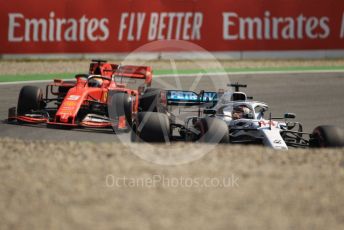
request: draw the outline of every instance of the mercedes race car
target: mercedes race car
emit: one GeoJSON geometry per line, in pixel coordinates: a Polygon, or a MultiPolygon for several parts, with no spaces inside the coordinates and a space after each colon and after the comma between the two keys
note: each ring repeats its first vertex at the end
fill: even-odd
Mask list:
{"type": "Polygon", "coordinates": [[[56,79],[45,87],[45,95],[41,88],[34,86],[25,86],[20,90],[17,107],[9,108],[9,121],[16,121],[20,123],[29,123],[33,124],[44,123],[48,124],[49,126],[69,128],[78,127],[103,128],[112,128],[116,131],[121,130],[130,130],[131,123],[138,111],[144,111],[146,104],[150,103],[150,98],[143,96],[151,92],[152,72],[151,67],[143,66],[123,66],[108,63],[104,60],[92,60],[88,74],[79,74],[75,76],[76,80],[71,81],[67,81],[56,79]]]}
{"type": "Polygon", "coordinates": [[[259,144],[276,149],[287,149],[291,147],[298,147],[302,148],[311,147],[344,147],[344,132],[337,127],[331,126],[317,126],[312,133],[303,132],[303,126],[298,122],[294,122],[295,114],[287,113],[282,117],[272,117],[271,113],[268,113],[269,108],[267,104],[262,102],[254,101],[252,97],[248,97],[244,92],[240,92],[240,88],[247,86],[236,83],[228,86],[235,88],[226,91],[222,90],[218,92],[208,92],[202,91],[198,94],[191,91],[169,90],[165,91],[166,103],[166,109],[159,112],[143,112],[138,114],[136,122],[133,127],[132,140],[137,141],[161,142],[181,140],[186,141],[195,141],[211,143],[254,144],[259,144]],[[180,116],[184,112],[184,116],[180,116]],[[193,116],[189,114],[193,112],[193,116]]]}

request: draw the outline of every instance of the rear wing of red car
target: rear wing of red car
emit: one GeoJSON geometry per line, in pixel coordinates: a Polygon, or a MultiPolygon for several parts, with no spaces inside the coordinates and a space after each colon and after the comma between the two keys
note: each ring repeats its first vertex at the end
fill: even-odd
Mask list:
{"type": "Polygon", "coordinates": [[[142,66],[126,65],[122,66],[122,65],[106,63],[108,62],[105,60],[100,60],[96,59],[98,60],[92,60],[91,64],[90,62],[89,74],[94,75],[98,75],[110,77],[112,76],[132,78],[140,79],[144,79],[146,84],[150,85],[152,81],[152,68],[148,66],[142,66]]]}
{"type": "Polygon", "coordinates": [[[147,66],[138,66],[130,65],[126,65],[124,66],[118,66],[118,68],[113,72],[113,76],[125,77],[129,78],[144,79],[146,84],[149,85],[151,84],[152,80],[152,71],[151,67],[147,66]]]}

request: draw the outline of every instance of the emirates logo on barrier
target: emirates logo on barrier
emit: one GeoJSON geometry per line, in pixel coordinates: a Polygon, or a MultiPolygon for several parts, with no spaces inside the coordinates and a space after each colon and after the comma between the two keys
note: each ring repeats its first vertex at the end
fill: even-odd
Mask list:
{"type": "Polygon", "coordinates": [[[9,20],[8,31],[8,41],[13,42],[28,42],[32,41],[37,42],[59,42],[64,41],[68,42],[73,41],[104,41],[108,39],[109,35],[109,27],[108,29],[109,19],[105,18],[97,19],[99,18],[89,18],[85,15],[79,18],[65,18],[57,17],[54,12],[51,11],[48,18],[27,18],[23,13],[8,13],[9,20]]]}

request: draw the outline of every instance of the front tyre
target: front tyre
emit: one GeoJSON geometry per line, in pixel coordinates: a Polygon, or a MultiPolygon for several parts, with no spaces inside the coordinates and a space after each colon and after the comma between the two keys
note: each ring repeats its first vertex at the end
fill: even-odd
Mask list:
{"type": "Polygon", "coordinates": [[[312,137],[311,147],[318,147],[322,148],[327,147],[344,147],[344,131],[341,129],[337,127],[333,126],[318,126],[313,130],[312,137]]]}
{"type": "Polygon", "coordinates": [[[33,86],[23,86],[19,94],[18,102],[17,107],[17,111],[18,115],[24,115],[41,109],[44,107],[43,96],[43,92],[39,87],[33,86]]]}
{"type": "Polygon", "coordinates": [[[171,134],[170,123],[167,115],[162,113],[152,112],[141,112],[137,114],[137,121],[132,130],[131,140],[135,142],[151,142],[160,143],[169,142],[171,134]]]}
{"type": "Polygon", "coordinates": [[[217,118],[209,117],[208,117],[200,119],[197,123],[196,121],[195,128],[200,132],[198,136],[199,136],[199,142],[206,143],[219,143],[223,144],[225,143],[229,143],[229,131],[227,125],[223,120],[217,118]]]}

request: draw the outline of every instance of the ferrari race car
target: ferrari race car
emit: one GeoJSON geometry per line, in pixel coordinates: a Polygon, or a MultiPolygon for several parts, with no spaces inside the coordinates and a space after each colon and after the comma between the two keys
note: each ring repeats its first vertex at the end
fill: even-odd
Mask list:
{"type": "Polygon", "coordinates": [[[116,131],[123,130],[130,130],[131,123],[138,111],[145,111],[148,104],[151,104],[149,94],[155,90],[150,88],[152,80],[152,72],[151,67],[143,66],[123,66],[108,63],[104,60],[92,60],[88,74],[79,74],[75,76],[76,80],[70,81],[66,81],[57,79],[46,86],[45,95],[40,87],[32,86],[25,86],[20,90],[17,107],[9,108],[9,121],[16,121],[20,123],[33,123],[31,124],[45,123],[50,126],[68,128],[79,127],[102,128],[112,128],[116,131]]]}
{"type": "Polygon", "coordinates": [[[312,133],[303,132],[303,126],[298,122],[290,121],[295,118],[295,114],[287,113],[282,117],[272,117],[271,112],[267,118],[266,114],[269,108],[267,104],[262,102],[254,101],[252,97],[248,97],[244,92],[240,92],[240,88],[248,86],[236,83],[228,86],[234,88],[234,90],[228,89],[225,93],[224,89],[219,92],[208,92],[202,91],[198,94],[191,91],[169,90],[165,91],[167,107],[166,112],[143,112],[139,113],[133,126],[132,141],[162,142],[179,140],[188,141],[195,141],[211,143],[254,144],[261,144],[276,149],[287,149],[290,147],[297,147],[301,148],[312,147],[344,147],[344,132],[337,127],[331,126],[317,126],[312,133]],[[195,115],[188,115],[193,112],[195,115]],[[180,114],[184,112],[184,116],[180,114]]]}

